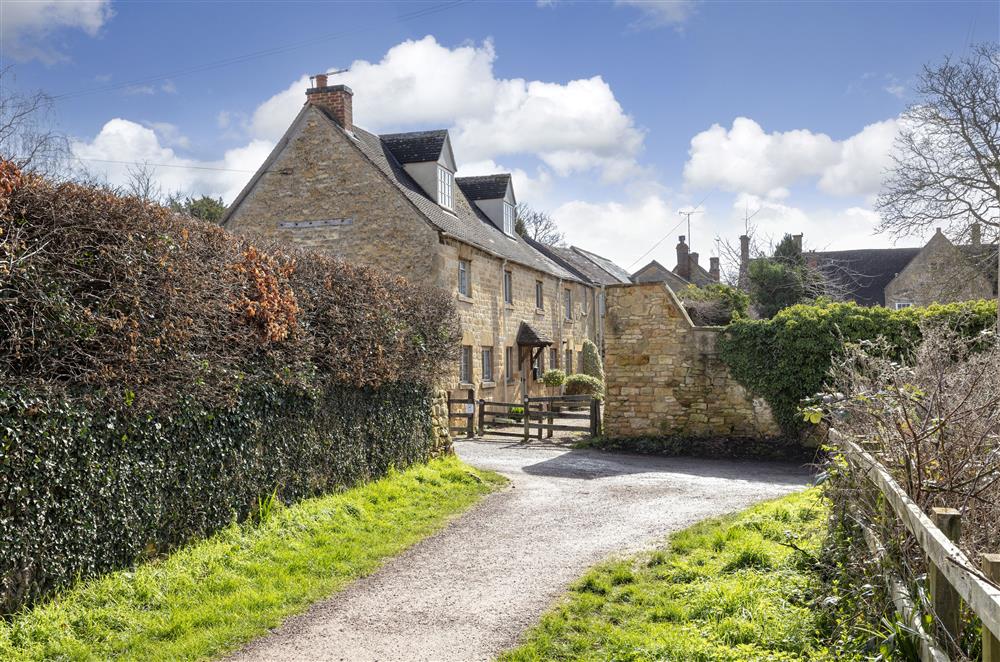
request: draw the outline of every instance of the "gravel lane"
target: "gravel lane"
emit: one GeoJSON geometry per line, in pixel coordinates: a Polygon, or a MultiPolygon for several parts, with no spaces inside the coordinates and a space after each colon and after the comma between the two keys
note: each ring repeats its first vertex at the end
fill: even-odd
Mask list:
{"type": "Polygon", "coordinates": [[[511,479],[511,486],[488,497],[441,532],[386,563],[378,572],[357,582],[235,654],[234,660],[429,660],[444,661],[487,660],[515,644],[519,636],[530,627],[575,578],[605,556],[646,548],[667,534],[703,518],[740,509],[752,503],[801,489],[811,478],[804,469],[789,464],[636,456],[540,445],[523,445],[494,442],[458,442],[455,447],[461,459],[480,468],[495,470],[511,479]]]}

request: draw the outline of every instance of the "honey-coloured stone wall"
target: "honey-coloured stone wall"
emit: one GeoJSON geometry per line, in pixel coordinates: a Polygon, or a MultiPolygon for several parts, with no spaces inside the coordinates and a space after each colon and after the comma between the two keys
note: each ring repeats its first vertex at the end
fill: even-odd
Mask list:
{"type": "Polygon", "coordinates": [[[605,368],[607,393],[604,418],[604,434],[608,437],[768,438],[780,436],[780,430],[765,402],[751,397],[735,380],[719,357],[716,345],[721,328],[694,326],[675,294],[662,282],[607,287],[607,315],[605,319],[605,368]]]}

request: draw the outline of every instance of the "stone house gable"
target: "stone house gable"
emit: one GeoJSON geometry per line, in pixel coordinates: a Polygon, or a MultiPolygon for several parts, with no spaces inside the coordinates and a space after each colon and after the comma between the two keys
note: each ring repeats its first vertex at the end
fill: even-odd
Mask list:
{"type": "Polygon", "coordinates": [[[223,226],[234,232],[253,232],[271,238],[327,252],[352,261],[378,265],[416,281],[426,280],[431,273],[439,241],[437,230],[426,217],[358,148],[353,139],[316,106],[306,105],[292,123],[261,168],[229,208],[223,218],[223,226]]]}
{"type": "Polygon", "coordinates": [[[994,295],[994,286],[981,267],[972,260],[967,252],[956,246],[938,229],[930,240],[885,287],[885,306],[893,308],[928,305],[934,303],[990,298],[994,295]]]}

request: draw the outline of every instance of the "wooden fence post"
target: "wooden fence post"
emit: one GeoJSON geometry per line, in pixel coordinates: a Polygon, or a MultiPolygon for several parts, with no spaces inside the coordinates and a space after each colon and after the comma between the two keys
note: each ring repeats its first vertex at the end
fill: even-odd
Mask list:
{"type": "Polygon", "coordinates": [[[484,435],[485,423],[485,400],[481,398],[478,402],[479,407],[478,418],[478,436],[482,437],[484,435]]]}
{"type": "Polygon", "coordinates": [[[530,433],[529,420],[530,400],[526,395],[523,400],[523,413],[524,431],[523,440],[525,443],[529,441],[530,433]]]}
{"type": "MultiPolygon", "coordinates": [[[[1000,662],[1000,633],[994,633],[989,631],[987,627],[983,624],[982,629],[982,658],[983,662],[1000,662]]],[[[983,554],[981,565],[983,572],[990,581],[1000,583],[1000,554],[983,554]]]]}
{"type": "Polygon", "coordinates": [[[474,430],[475,424],[474,407],[475,403],[474,396],[474,389],[468,389],[467,394],[467,403],[473,405],[473,411],[467,411],[467,438],[474,438],[474,430]]]}
{"type": "MultiPolygon", "coordinates": [[[[945,576],[933,561],[928,557],[929,575],[929,584],[934,612],[937,618],[954,642],[959,642],[961,632],[960,609],[961,600],[959,594],[950,584],[945,576]]],[[[957,509],[935,507],[931,509],[933,522],[950,540],[957,543],[961,534],[961,514],[957,509]]]]}
{"type": "Polygon", "coordinates": [[[545,406],[544,402],[540,404],[538,424],[539,425],[537,435],[537,437],[540,441],[543,437],[543,430],[542,426],[545,422],[545,406]]]}

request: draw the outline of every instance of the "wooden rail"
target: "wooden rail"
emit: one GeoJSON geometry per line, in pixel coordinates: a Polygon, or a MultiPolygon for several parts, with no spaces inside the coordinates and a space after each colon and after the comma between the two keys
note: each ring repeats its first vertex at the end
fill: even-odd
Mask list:
{"type": "Polygon", "coordinates": [[[449,426],[450,432],[465,432],[467,438],[473,438],[475,435],[475,407],[474,390],[468,389],[466,398],[462,399],[453,399],[449,394],[448,405],[449,426]],[[464,419],[465,423],[460,426],[451,425],[451,419],[464,419]],[[453,404],[459,404],[463,406],[463,411],[457,413],[451,409],[453,404]]]}
{"type": "MultiPolygon", "coordinates": [[[[926,557],[929,571],[930,587],[935,618],[956,642],[961,633],[960,604],[963,600],[979,618],[983,627],[983,662],[1000,662],[1000,646],[997,642],[1000,627],[1000,555],[990,554],[984,556],[982,569],[977,569],[955,543],[960,533],[960,513],[950,508],[934,508],[930,517],[910,498],[880,463],[857,444],[835,430],[831,430],[831,439],[838,445],[847,461],[879,490],[894,515],[915,538],[926,557]]],[[[921,645],[921,657],[925,660],[942,660],[934,646],[921,645]]]]}

